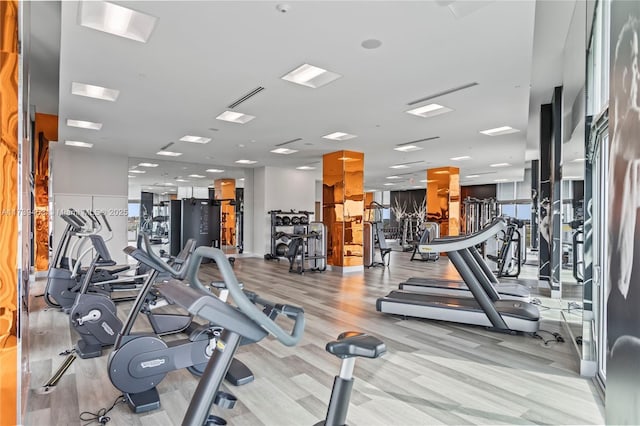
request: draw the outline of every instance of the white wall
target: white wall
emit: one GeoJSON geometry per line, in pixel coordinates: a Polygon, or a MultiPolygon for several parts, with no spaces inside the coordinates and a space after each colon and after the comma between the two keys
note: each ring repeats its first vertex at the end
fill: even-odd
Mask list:
{"type": "MultiPolygon", "coordinates": [[[[253,170],[253,179],[245,178],[245,190],[253,183],[252,194],[253,205],[251,211],[253,218],[253,227],[252,234],[246,232],[245,241],[252,240],[249,251],[249,243],[244,244],[247,251],[259,255],[270,252],[270,217],[267,213],[271,210],[301,210],[314,211],[316,198],[316,180],[314,175],[304,171],[277,168],[273,167],[264,167],[253,170]]],[[[245,192],[245,200],[251,195],[245,192]]],[[[249,210],[245,203],[245,211],[249,210]]]]}
{"type": "MultiPolygon", "coordinates": [[[[69,208],[82,209],[91,209],[104,211],[113,229],[113,238],[106,244],[112,257],[117,263],[126,263],[127,259],[122,250],[127,246],[127,220],[128,180],[127,176],[128,166],[128,157],[103,153],[97,154],[89,149],[68,147],[57,143],[50,146],[50,159],[51,199],[53,203],[53,218],[54,250],[59,241],[65,226],[58,213],[69,208]]],[[[83,263],[88,264],[87,258],[83,263]]],[[[105,228],[104,237],[107,233],[105,228]]]]}

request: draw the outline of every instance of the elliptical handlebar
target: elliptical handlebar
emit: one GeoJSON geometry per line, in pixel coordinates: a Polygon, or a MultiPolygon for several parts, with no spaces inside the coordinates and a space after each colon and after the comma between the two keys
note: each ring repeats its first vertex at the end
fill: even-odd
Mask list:
{"type": "Polygon", "coordinates": [[[243,290],[236,277],[229,261],[223,252],[216,248],[201,246],[194,251],[188,270],[187,277],[192,286],[202,291],[209,292],[198,278],[198,272],[202,259],[207,258],[215,261],[230,294],[239,310],[252,320],[274,336],[283,344],[287,346],[295,346],[302,338],[305,322],[303,309],[295,306],[274,304],[273,306],[279,311],[295,321],[292,331],[288,333],[256,307],[243,290]]]}
{"type": "Polygon", "coordinates": [[[104,212],[101,212],[100,215],[104,224],[109,232],[112,232],[112,229],[109,222],[108,221],[104,212]]]}

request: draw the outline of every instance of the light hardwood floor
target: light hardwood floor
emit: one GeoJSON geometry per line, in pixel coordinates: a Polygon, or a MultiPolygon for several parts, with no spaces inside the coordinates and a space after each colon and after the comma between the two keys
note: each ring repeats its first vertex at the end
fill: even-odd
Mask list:
{"type": "MultiPolygon", "coordinates": [[[[545,344],[529,336],[496,334],[483,328],[417,319],[402,319],[375,312],[375,299],[397,288],[399,281],[412,276],[457,276],[446,258],[434,262],[409,262],[410,253],[393,253],[390,268],[372,268],[359,275],[341,277],[336,272],[289,274],[287,263],[240,257],[236,262],[236,273],[247,288],[269,299],[304,306],[307,322],[304,339],[297,347],[287,348],[270,337],[259,343],[241,348],[238,357],[253,370],[257,380],[242,387],[224,386],[240,400],[233,410],[213,410],[233,425],[310,425],[324,417],[334,375],[338,373],[340,361],[324,351],[324,345],[345,330],[359,330],[378,336],[386,342],[389,352],[381,359],[356,361],[356,379],[348,419],[350,425],[505,424],[603,424],[603,406],[592,382],[577,375],[578,361],[570,342],[545,344]]],[[[109,407],[120,393],[110,384],[106,369],[107,354],[95,359],[77,359],[52,393],[44,395],[38,391],[65,358],[57,353],[70,348],[77,338],[69,328],[67,314],[47,309],[41,297],[33,297],[29,322],[29,356],[31,372],[25,425],[79,425],[79,412],[109,407]]],[[[132,414],[125,405],[119,405],[109,413],[110,425],[175,425],[180,423],[197,382],[187,371],[171,372],[158,386],[163,406],[159,410],[141,415],[132,414]]],[[[541,329],[562,332],[557,313],[553,308],[542,313],[550,318],[542,322],[541,329]]],[[[205,265],[202,272],[208,277],[215,272],[215,267],[205,265]]],[[[124,319],[130,305],[120,304],[119,315],[124,319]]],[[[33,286],[33,294],[41,293],[44,282],[40,281],[33,286]]]]}

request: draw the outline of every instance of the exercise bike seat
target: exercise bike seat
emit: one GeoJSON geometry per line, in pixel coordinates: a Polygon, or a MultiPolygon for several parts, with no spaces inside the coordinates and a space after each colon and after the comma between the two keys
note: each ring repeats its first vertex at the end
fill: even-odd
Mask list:
{"type": "Polygon", "coordinates": [[[340,358],[358,357],[377,358],[386,353],[386,345],[379,339],[373,336],[364,333],[356,332],[345,332],[340,335],[337,340],[327,343],[326,347],[326,351],[340,358]]]}

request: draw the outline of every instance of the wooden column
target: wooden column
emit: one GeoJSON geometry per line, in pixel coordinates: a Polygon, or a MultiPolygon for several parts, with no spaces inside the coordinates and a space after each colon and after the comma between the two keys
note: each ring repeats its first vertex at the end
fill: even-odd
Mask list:
{"type": "Polygon", "coordinates": [[[235,179],[216,179],[214,182],[214,196],[216,200],[221,200],[221,223],[220,230],[221,234],[220,239],[222,245],[234,246],[235,244],[235,179]],[[233,199],[234,204],[230,204],[233,199]]]}
{"type": "Polygon", "coordinates": [[[364,153],[350,151],[338,151],[323,156],[323,221],[327,227],[327,256],[328,264],[343,272],[350,272],[363,271],[363,225],[364,203],[364,153]]]}
{"type": "Polygon", "coordinates": [[[35,117],[34,162],[35,208],[33,225],[35,246],[34,248],[35,268],[36,272],[48,270],[49,252],[49,199],[48,195],[49,177],[49,142],[58,140],[58,116],[46,114],[36,113],[35,117]]]}
{"type": "Polygon", "coordinates": [[[440,236],[456,236],[460,234],[460,191],[459,168],[455,167],[441,167],[427,170],[427,215],[428,221],[438,222],[440,226],[440,236]]]}
{"type": "Polygon", "coordinates": [[[0,425],[12,425],[17,423],[18,413],[17,395],[18,359],[17,351],[18,339],[18,285],[17,281],[18,217],[18,73],[19,56],[18,43],[18,1],[0,1],[0,183],[0,244],[4,252],[0,258],[0,396],[0,425]]]}

